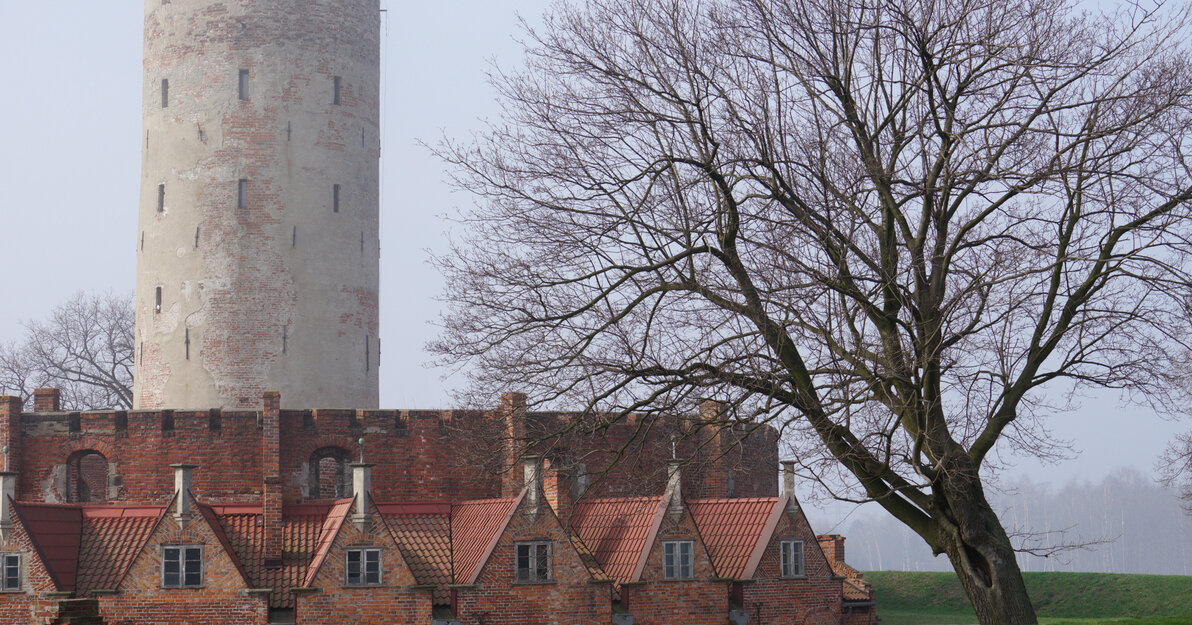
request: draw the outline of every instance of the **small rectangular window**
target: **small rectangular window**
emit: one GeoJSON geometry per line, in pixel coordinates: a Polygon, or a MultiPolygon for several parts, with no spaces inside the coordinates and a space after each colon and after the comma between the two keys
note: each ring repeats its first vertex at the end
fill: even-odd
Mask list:
{"type": "Polygon", "coordinates": [[[162,587],[167,588],[196,588],[202,586],[203,572],[203,555],[201,546],[193,545],[189,546],[162,546],[162,587]]]}
{"type": "Polygon", "coordinates": [[[664,579],[671,580],[690,579],[694,578],[693,569],[693,541],[667,541],[663,543],[664,549],[664,579]]]}
{"type": "Polygon", "coordinates": [[[539,541],[541,542],[522,542],[516,543],[516,563],[515,582],[543,582],[550,581],[551,577],[550,542],[539,541]]]}
{"type": "Polygon", "coordinates": [[[20,570],[20,554],[4,554],[0,560],[0,566],[2,566],[2,590],[7,591],[13,591],[20,590],[21,585],[20,570]]]}
{"type": "Polygon", "coordinates": [[[168,79],[161,79],[161,108],[168,108],[169,96],[169,84],[168,79]]]}
{"type": "Polygon", "coordinates": [[[247,208],[248,198],[247,199],[248,191],[248,180],[243,178],[238,180],[237,191],[237,208],[243,209],[247,208]]]}
{"type": "Polygon", "coordinates": [[[381,554],[379,549],[346,549],[345,585],[352,586],[360,586],[379,585],[381,581],[381,554]]]}
{"type": "Polygon", "coordinates": [[[338,214],[340,207],[340,194],[341,186],[338,184],[333,184],[333,212],[338,214]]]}
{"type": "Polygon", "coordinates": [[[781,576],[784,578],[793,578],[803,576],[803,542],[796,540],[781,541],[781,576]]]}
{"type": "Polygon", "coordinates": [[[159,184],[158,188],[157,207],[157,212],[164,212],[165,186],[165,184],[159,184]]]}
{"type": "Polygon", "coordinates": [[[155,306],[154,313],[160,313],[162,309],[162,287],[158,286],[155,291],[155,306]]]}
{"type": "Polygon", "coordinates": [[[341,76],[333,76],[333,105],[341,105],[341,76]]]}
{"type": "Polygon", "coordinates": [[[245,69],[239,69],[238,86],[238,95],[240,100],[245,101],[249,100],[249,94],[248,90],[249,86],[249,70],[245,69]]]}

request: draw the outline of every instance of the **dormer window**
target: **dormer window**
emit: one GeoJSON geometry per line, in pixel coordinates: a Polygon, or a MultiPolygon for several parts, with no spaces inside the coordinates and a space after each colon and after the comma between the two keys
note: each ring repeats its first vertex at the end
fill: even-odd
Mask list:
{"type": "Polygon", "coordinates": [[[0,555],[0,586],[0,590],[8,592],[17,591],[21,590],[21,559],[20,554],[13,554],[9,553],[0,555]]]}
{"type": "Polygon", "coordinates": [[[203,549],[201,545],[162,546],[162,588],[197,588],[203,586],[203,549]]]}
{"type": "Polygon", "coordinates": [[[346,549],[345,586],[372,586],[381,584],[381,553],[379,549],[346,549]]]}
{"type": "Polygon", "coordinates": [[[547,582],[551,580],[551,543],[547,541],[537,541],[533,542],[520,542],[516,544],[516,561],[515,582],[526,583],[547,582]]]}
{"type": "Polygon", "coordinates": [[[781,542],[781,576],[784,578],[795,578],[804,576],[803,555],[803,542],[796,540],[786,540],[781,542]]]}
{"type": "Polygon", "coordinates": [[[694,578],[693,565],[693,541],[687,540],[665,541],[663,545],[664,567],[664,580],[688,580],[694,578]]]}

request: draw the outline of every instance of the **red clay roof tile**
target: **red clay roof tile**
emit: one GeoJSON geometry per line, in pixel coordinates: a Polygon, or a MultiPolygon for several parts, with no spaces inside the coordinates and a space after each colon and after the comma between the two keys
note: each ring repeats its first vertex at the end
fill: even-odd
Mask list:
{"type": "Polygon", "coordinates": [[[454,505],[452,509],[451,526],[451,539],[453,547],[453,570],[456,584],[473,584],[496,543],[525,494],[525,490],[516,498],[508,498],[465,501],[454,505]]]}
{"type": "Polygon", "coordinates": [[[766,532],[768,523],[774,516],[780,498],[769,497],[765,498],[746,498],[691,500],[686,502],[718,576],[728,579],[741,579],[752,576],[753,571],[749,570],[750,561],[757,551],[761,541],[768,540],[773,531],[773,526],[766,532]]]}
{"type": "Polygon", "coordinates": [[[169,508],[165,506],[83,506],[76,593],[82,595],[97,590],[116,590],[135,559],[143,550],[150,536],[169,508]]]}
{"type": "Polygon", "coordinates": [[[34,547],[59,591],[74,591],[76,586],[77,570],[82,524],[82,513],[78,506],[46,504],[36,504],[13,502],[17,516],[29,535],[34,547]]]}
{"type": "Polygon", "coordinates": [[[450,602],[449,587],[454,581],[452,571],[451,518],[452,504],[437,504],[376,504],[379,513],[389,529],[414,577],[419,584],[434,585],[434,604],[442,605],[450,602]]]}
{"type": "Polygon", "coordinates": [[[302,586],[317,550],[327,517],[333,507],[352,503],[349,499],[327,504],[292,504],[283,506],[283,550],[281,566],[265,568],[263,515],[261,505],[213,505],[209,506],[217,519],[231,547],[253,586],[257,588],[272,588],[269,605],[274,608],[293,608],[294,600],[290,588],[302,586]]]}
{"type": "Polygon", "coordinates": [[[619,583],[637,581],[639,563],[650,544],[650,536],[658,530],[656,521],[662,510],[664,496],[585,500],[576,504],[570,522],[571,528],[583,546],[596,560],[608,576],[619,583]]]}

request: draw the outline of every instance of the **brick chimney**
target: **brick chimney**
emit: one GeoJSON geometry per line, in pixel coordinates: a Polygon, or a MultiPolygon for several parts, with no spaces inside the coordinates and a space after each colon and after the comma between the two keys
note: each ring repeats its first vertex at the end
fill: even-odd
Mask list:
{"type": "Polygon", "coordinates": [[[527,397],[522,393],[506,393],[501,396],[499,412],[502,423],[501,435],[504,452],[501,481],[503,497],[512,497],[517,495],[525,485],[523,472],[516,470],[526,442],[527,397]]]}
{"type": "Polygon", "coordinates": [[[572,478],[573,470],[562,467],[560,462],[548,460],[542,468],[543,480],[543,495],[546,501],[565,526],[568,522],[573,509],[572,494],[572,478]]]}
{"type": "Polygon", "coordinates": [[[728,419],[728,404],[717,400],[705,399],[699,402],[699,413],[700,425],[697,443],[699,447],[697,458],[701,458],[702,478],[699,491],[692,494],[696,497],[713,498],[725,498],[733,496],[732,477],[727,455],[730,449],[730,442],[728,419]]]}
{"type": "Polygon", "coordinates": [[[192,517],[192,511],[190,498],[193,484],[193,470],[198,466],[193,464],[171,464],[175,472],[175,507],[174,518],[180,525],[184,525],[192,517]]]}
{"type": "Polygon", "coordinates": [[[370,505],[371,483],[371,471],[374,464],[361,462],[349,463],[352,473],[352,494],[355,499],[352,521],[361,532],[367,532],[371,524],[370,505]]]}
{"type": "Polygon", "coordinates": [[[61,405],[60,400],[61,394],[59,389],[55,388],[38,388],[34,390],[34,412],[56,412],[61,410],[61,405]]]}
{"type": "Polygon", "coordinates": [[[828,535],[818,535],[817,539],[827,558],[837,562],[845,563],[845,550],[844,543],[846,538],[841,535],[832,534],[828,535]]]}
{"type": "Polygon", "coordinates": [[[265,391],[263,395],[264,402],[261,416],[262,434],[262,444],[263,504],[265,543],[264,559],[266,568],[274,568],[281,565],[283,548],[282,495],[279,461],[280,392],[276,391],[265,391]]]}
{"type": "Polygon", "coordinates": [[[12,396],[0,396],[0,450],[3,456],[0,460],[0,469],[7,471],[19,471],[23,434],[21,421],[22,409],[22,399],[12,396]]]}

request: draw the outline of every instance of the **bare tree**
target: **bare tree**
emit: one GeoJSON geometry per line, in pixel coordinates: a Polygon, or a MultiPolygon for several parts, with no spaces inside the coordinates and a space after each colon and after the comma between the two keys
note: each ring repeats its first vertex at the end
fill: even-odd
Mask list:
{"type": "Polygon", "coordinates": [[[68,301],[54,308],[47,320],[26,323],[24,340],[0,345],[0,391],[17,394],[28,404],[36,387],[57,387],[62,393],[62,406],[68,409],[132,408],[132,377],[134,362],[134,309],[132,295],[88,294],[80,292],[68,301]]]}
{"type": "Polygon", "coordinates": [[[505,118],[472,142],[441,147],[460,184],[480,198],[453,250],[437,260],[446,274],[448,311],[436,349],[446,363],[470,368],[475,389],[526,388],[536,404],[579,403],[607,415],[691,410],[697,397],[722,398],[744,415],[780,426],[807,474],[824,481],[838,496],[873,499],[951,561],[982,623],[1036,623],[1008,535],[987,500],[982,475],[1006,449],[1053,454],[1044,419],[1064,390],[1113,387],[1162,411],[1177,412],[1187,400],[1192,178],[1184,151],[1192,119],[1187,7],[1128,5],[1111,14],[1080,14],[1065,0],[588,0],[582,8],[558,5],[539,30],[529,30],[526,68],[496,77],[505,118]]]}
{"type": "Polygon", "coordinates": [[[1183,503],[1184,510],[1192,515],[1192,433],[1184,433],[1177,436],[1159,460],[1157,466],[1161,482],[1166,486],[1179,488],[1179,496],[1183,503]]]}

